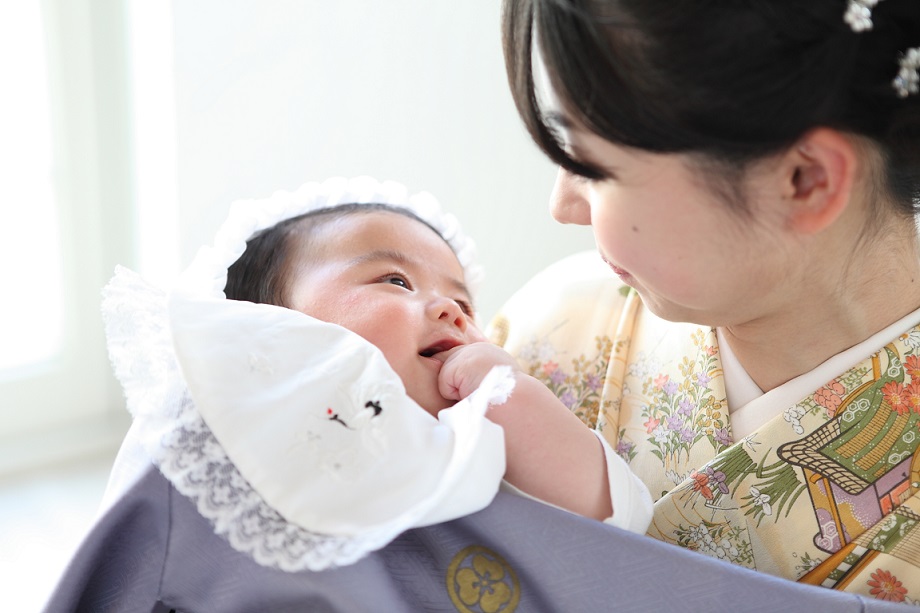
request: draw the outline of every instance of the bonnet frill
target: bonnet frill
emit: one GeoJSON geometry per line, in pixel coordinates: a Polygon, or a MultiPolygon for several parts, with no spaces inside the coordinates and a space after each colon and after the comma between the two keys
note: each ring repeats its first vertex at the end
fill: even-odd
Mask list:
{"type": "Polygon", "coordinates": [[[226,269],[242,255],[248,239],[261,230],[308,211],[348,203],[378,203],[407,208],[436,228],[456,252],[471,287],[479,280],[474,244],[429,193],[410,195],[402,185],[363,177],[306,184],[294,192],[278,192],[268,199],[235,202],[212,246],[203,248],[169,293],[155,287],[131,271],[120,267],[104,290],[103,310],[109,354],[134,420],[129,437],[235,550],[251,555],[258,563],[286,571],[317,570],[353,563],[411,528],[446,521],[485,508],[496,494],[505,468],[502,430],[484,418],[489,404],[504,402],[514,383],[507,367],[493,369],[473,395],[433,417],[407,396],[402,383],[378,349],[351,331],[281,307],[225,299],[226,269]]]}

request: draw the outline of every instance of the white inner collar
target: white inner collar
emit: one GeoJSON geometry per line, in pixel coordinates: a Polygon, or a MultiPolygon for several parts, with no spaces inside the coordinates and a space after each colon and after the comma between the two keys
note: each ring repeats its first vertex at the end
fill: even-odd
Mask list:
{"type": "Polygon", "coordinates": [[[733,437],[736,441],[750,434],[767,422],[867,357],[880,350],[908,329],[920,323],[920,309],[917,309],[858,344],[830,358],[811,371],[803,374],[767,392],[760,389],[737,359],[720,329],[716,330],[723,371],[733,437]]]}

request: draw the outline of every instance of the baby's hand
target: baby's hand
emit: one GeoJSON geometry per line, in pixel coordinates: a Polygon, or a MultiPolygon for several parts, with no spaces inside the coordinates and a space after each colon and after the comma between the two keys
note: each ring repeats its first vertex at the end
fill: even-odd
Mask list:
{"type": "Polygon", "coordinates": [[[467,345],[460,346],[433,356],[442,360],[443,364],[438,377],[439,391],[444,398],[451,400],[460,400],[467,397],[476,389],[492,367],[499,365],[509,365],[515,373],[520,371],[520,367],[512,356],[500,347],[488,342],[478,342],[467,345]]]}

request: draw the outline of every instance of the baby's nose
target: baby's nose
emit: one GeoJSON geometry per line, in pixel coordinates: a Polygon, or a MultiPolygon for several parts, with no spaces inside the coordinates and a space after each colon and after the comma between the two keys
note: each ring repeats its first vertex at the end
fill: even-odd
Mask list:
{"type": "Polygon", "coordinates": [[[430,308],[430,315],[437,320],[444,321],[458,328],[462,331],[465,331],[467,327],[467,319],[465,314],[460,306],[457,302],[448,298],[442,297],[432,301],[430,308]]]}

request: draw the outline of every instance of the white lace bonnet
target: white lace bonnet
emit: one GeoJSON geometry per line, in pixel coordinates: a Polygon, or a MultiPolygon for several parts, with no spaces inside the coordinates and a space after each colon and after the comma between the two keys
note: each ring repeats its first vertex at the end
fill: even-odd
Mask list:
{"type": "Polygon", "coordinates": [[[103,306],[109,351],[116,375],[123,385],[141,445],[160,470],[232,546],[263,564],[287,571],[316,570],[352,563],[411,528],[449,520],[485,508],[494,497],[505,469],[502,430],[484,418],[488,405],[505,401],[514,382],[506,367],[493,369],[476,392],[434,418],[407,396],[400,380],[377,348],[348,330],[282,307],[227,300],[223,294],[228,268],[244,252],[246,241],[259,231],[309,211],[347,203],[380,203],[409,209],[437,229],[456,252],[471,286],[479,279],[473,242],[463,235],[455,218],[442,213],[436,200],[427,192],[410,196],[401,184],[362,177],[306,184],[294,192],[278,192],[268,199],[235,202],[212,247],[204,247],[170,293],[163,292],[122,267],[105,288],[103,306]]]}

